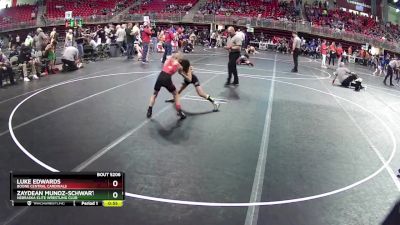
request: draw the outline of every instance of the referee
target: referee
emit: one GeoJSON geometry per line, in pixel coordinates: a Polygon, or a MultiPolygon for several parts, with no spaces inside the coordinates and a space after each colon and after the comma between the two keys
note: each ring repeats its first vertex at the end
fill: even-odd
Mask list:
{"type": "Polygon", "coordinates": [[[301,41],[302,40],[298,37],[297,32],[293,32],[292,34],[293,38],[292,55],[293,54],[294,67],[291,72],[297,73],[298,71],[298,57],[300,53],[301,41]]]}
{"type": "Polygon", "coordinates": [[[227,40],[227,46],[225,47],[229,52],[228,72],[228,76],[227,81],[224,86],[228,86],[230,85],[232,75],[234,76],[234,80],[232,84],[236,86],[239,85],[239,81],[237,69],[236,64],[237,59],[240,57],[240,52],[243,40],[240,34],[235,32],[235,30],[231,25],[227,30],[229,36],[227,40]]]}
{"type": "Polygon", "coordinates": [[[400,64],[398,60],[394,59],[390,61],[387,68],[387,75],[385,77],[384,82],[383,80],[384,85],[388,85],[387,84],[386,82],[389,77],[390,77],[390,86],[394,86],[392,82],[393,78],[393,72],[395,72],[400,66],[400,64]]]}

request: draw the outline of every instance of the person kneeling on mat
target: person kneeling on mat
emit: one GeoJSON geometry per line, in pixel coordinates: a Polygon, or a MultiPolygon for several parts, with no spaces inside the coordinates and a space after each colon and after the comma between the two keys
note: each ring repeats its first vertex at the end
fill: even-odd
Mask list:
{"type": "Polygon", "coordinates": [[[355,91],[359,91],[365,88],[360,84],[362,83],[362,79],[358,77],[355,73],[351,72],[348,68],[344,67],[344,63],[340,61],[339,66],[334,73],[335,77],[333,81],[332,80],[332,85],[334,85],[337,77],[342,87],[347,87],[345,88],[351,87],[349,86],[355,87],[355,91]]]}
{"type": "Polygon", "coordinates": [[[73,71],[78,69],[82,67],[82,63],[80,63],[79,59],[79,55],[78,50],[77,48],[73,46],[70,46],[65,48],[63,55],[61,59],[63,63],[63,71],[73,71]]]}
{"type": "MultiPolygon", "coordinates": [[[[219,110],[219,108],[220,104],[216,102],[215,101],[209,94],[205,93],[203,89],[200,85],[200,83],[197,77],[193,73],[193,69],[191,65],[190,67],[190,61],[186,59],[182,59],[179,61],[182,67],[182,69],[178,71],[182,76],[183,76],[184,80],[180,89],[177,94],[181,94],[182,92],[188,85],[193,84],[195,87],[196,91],[198,95],[199,96],[209,101],[213,104],[214,109],[213,111],[215,112],[219,110]]],[[[174,102],[174,99],[169,99],[171,100],[166,100],[166,102],[174,102]]]]}

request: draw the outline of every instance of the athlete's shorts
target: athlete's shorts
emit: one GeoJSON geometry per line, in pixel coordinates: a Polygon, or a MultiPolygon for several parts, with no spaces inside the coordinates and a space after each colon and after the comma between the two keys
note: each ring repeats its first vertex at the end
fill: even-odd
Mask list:
{"type": "Polygon", "coordinates": [[[185,78],[184,83],[186,85],[192,84],[196,87],[200,86],[200,83],[197,77],[198,76],[196,76],[193,74],[192,73],[192,78],[191,82],[187,81],[185,78]]]}
{"type": "Polygon", "coordinates": [[[161,87],[163,87],[167,89],[168,91],[172,93],[172,92],[176,91],[176,87],[174,85],[172,81],[172,76],[163,71],[159,74],[159,75],[157,79],[156,83],[154,87],[154,91],[158,93],[161,89],[161,87]]]}

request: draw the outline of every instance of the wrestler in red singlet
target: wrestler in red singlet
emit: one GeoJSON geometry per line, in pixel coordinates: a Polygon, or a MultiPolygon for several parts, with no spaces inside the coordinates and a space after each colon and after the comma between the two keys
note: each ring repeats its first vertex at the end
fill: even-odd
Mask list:
{"type": "Polygon", "coordinates": [[[150,99],[149,107],[147,113],[147,117],[151,119],[152,113],[152,109],[155,103],[155,100],[158,94],[162,87],[166,88],[173,96],[175,101],[175,106],[178,113],[178,115],[181,119],[185,119],[186,115],[182,112],[181,108],[179,95],[176,91],[176,89],[172,81],[172,77],[181,67],[179,61],[181,57],[179,53],[177,54],[173,54],[164,64],[163,68],[158,77],[156,83],[154,87],[154,92],[150,99]]]}

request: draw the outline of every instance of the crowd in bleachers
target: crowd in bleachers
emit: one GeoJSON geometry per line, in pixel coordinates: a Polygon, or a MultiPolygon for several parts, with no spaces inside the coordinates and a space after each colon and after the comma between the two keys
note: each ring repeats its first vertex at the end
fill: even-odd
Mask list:
{"type": "Polygon", "coordinates": [[[205,15],[217,15],[232,16],[230,15],[239,16],[246,16],[267,18],[280,19],[286,19],[292,21],[296,20],[299,15],[299,10],[297,9],[293,0],[289,2],[285,1],[275,1],[267,0],[269,1],[247,0],[243,1],[233,0],[208,0],[205,4],[201,6],[198,13],[205,15]]]}
{"type": "Polygon", "coordinates": [[[384,25],[380,23],[372,17],[365,16],[353,13],[348,11],[344,11],[338,8],[334,7],[330,7],[326,2],[322,3],[321,1],[316,1],[311,5],[306,3],[304,6],[304,12],[307,19],[311,22],[313,26],[329,27],[336,32],[348,32],[362,34],[372,37],[380,39],[385,39],[391,41],[395,41],[399,39],[400,35],[400,30],[397,26],[389,25],[391,24],[384,25]]]}
{"type": "Polygon", "coordinates": [[[78,0],[47,0],[46,3],[46,10],[47,10],[46,14],[48,18],[63,18],[65,15],[65,11],[73,11],[74,16],[78,16],[85,17],[96,15],[112,15],[116,13],[121,11],[133,3],[133,0],[88,0],[84,1],[78,0]]]}
{"type": "Polygon", "coordinates": [[[37,15],[38,7],[37,5],[17,5],[19,6],[8,8],[0,9],[0,28],[6,27],[11,24],[12,24],[13,27],[15,23],[26,22],[31,21],[35,22],[34,19],[35,21],[37,15]]]}
{"type": "Polygon", "coordinates": [[[191,9],[197,2],[197,0],[174,0],[170,1],[162,0],[146,0],[141,3],[141,4],[134,8],[130,10],[131,15],[132,14],[139,13],[185,13],[191,9]]]}

